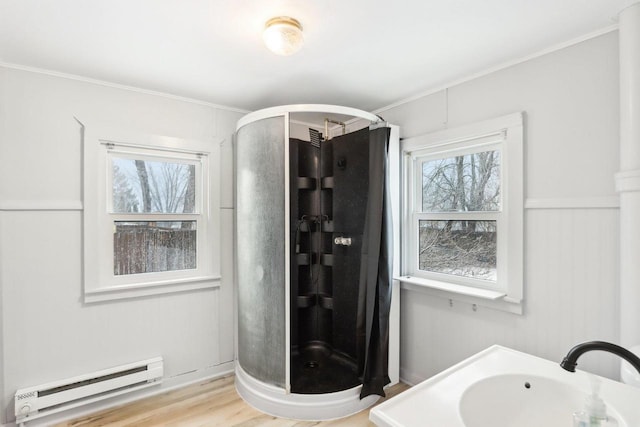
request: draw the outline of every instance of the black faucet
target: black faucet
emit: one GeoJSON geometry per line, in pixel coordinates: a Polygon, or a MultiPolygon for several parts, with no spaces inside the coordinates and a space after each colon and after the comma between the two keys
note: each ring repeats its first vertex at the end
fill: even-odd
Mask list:
{"type": "Polygon", "coordinates": [[[630,351],[617,345],[611,343],[600,341],[589,341],[577,345],[570,350],[560,364],[562,368],[570,372],[575,372],[575,368],[577,364],[577,359],[586,352],[596,350],[609,352],[619,356],[628,362],[640,373],[640,358],[630,351]]]}

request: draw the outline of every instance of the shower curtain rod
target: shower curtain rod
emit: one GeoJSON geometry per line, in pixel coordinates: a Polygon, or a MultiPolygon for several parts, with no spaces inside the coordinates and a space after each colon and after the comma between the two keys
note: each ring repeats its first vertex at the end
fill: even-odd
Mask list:
{"type": "MultiPolygon", "coordinates": [[[[346,123],[326,118],[325,119],[325,140],[329,140],[329,133],[328,124],[331,123],[339,125],[342,127],[342,135],[345,135],[346,131],[346,123]]],[[[376,122],[372,122],[369,127],[370,131],[381,127],[388,127],[389,125],[381,116],[377,116],[380,120],[376,122]]]]}
{"type": "Polygon", "coordinates": [[[382,127],[389,127],[389,124],[381,118],[381,121],[376,122],[372,123],[369,127],[370,130],[373,130],[382,127]]]}
{"type": "Polygon", "coordinates": [[[346,131],[346,124],[343,122],[338,121],[326,118],[325,119],[325,140],[327,140],[331,139],[330,136],[329,131],[328,124],[331,123],[339,125],[342,127],[342,135],[345,135],[346,131]]]}

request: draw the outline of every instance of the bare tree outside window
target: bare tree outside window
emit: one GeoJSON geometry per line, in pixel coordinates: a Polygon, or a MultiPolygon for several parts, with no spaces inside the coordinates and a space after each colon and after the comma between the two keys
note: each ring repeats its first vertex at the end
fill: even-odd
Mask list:
{"type": "MultiPolygon", "coordinates": [[[[196,184],[194,164],[121,158],[113,157],[113,212],[118,213],[148,213],[177,214],[175,219],[179,219],[179,215],[195,213],[196,184]]],[[[179,270],[196,268],[197,233],[195,221],[172,220],[154,221],[114,221],[114,274],[117,275],[179,270]]]]}
{"type": "MultiPolygon", "coordinates": [[[[428,213],[465,212],[490,212],[500,210],[500,151],[487,151],[483,152],[426,161],[422,163],[422,212],[428,213]]],[[[455,219],[449,220],[419,220],[419,269],[421,270],[487,280],[496,281],[497,253],[497,234],[496,221],[455,219]]]]}
{"type": "Polygon", "coordinates": [[[113,164],[113,203],[115,212],[139,212],[140,209],[139,204],[139,200],[131,186],[129,180],[121,170],[117,164],[113,164]]]}
{"type": "Polygon", "coordinates": [[[496,151],[490,151],[427,161],[422,164],[422,212],[460,212],[483,211],[495,211],[500,209],[500,153],[496,151]]]}
{"type": "Polygon", "coordinates": [[[190,164],[120,158],[113,157],[114,183],[113,193],[114,201],[114,212],[121,213],[128,212],[151,213],[195,213],[195,165],[190,164]],[[117,197],[121,197],[123,189],[128,189],[129,193],[135,197],[138,210],[134,211],[119,211],[120,206],[115,202],[117,197]],[[116,174],[120,184],[116,187],[116,174]]]}

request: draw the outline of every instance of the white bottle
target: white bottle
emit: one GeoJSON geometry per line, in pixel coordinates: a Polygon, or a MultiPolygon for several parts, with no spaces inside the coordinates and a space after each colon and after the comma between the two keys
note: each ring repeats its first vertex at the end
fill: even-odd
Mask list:
{"type": "Polygon", "coordinates": [[[602,399],[598,395],[600,384],[600,380],[591,375],[591,382],[592,392],[585,400],[585,406],[583,411],[574,413],[573,418],[573,427],[617,427],[618,423],[614,418],[607,415],[606,405],[602,399]]]}

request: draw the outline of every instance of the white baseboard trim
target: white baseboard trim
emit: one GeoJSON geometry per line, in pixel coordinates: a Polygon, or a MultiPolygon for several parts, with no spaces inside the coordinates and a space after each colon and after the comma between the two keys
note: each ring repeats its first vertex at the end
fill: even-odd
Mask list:
{"type": "MultiPolygon", "coordinates": [[[[32,427],[47,426],[63,422],[68,420],[86,416],[93,413],[153,396],[204,381],[223,377],[234,373],[235,364],[232,360],[221,364],[193,371],[167,378],[163,378],[162,383],[157,387],[152,387],[98,402],[84,406],[72,409],[40,418],[32,421],[28,421],[23,424],[26,427],[32,427]]],[[[16,427],[15,422],[6,424],[2,424],[1,427],[16,427]]]]}
{"type": "Polygon", "coordinates": [[[413,372],[410,372],[403,368],[400,368],[400,381],[410,386],[414,386],[427,379],[428,378],[417,374],[413,372]]]}

